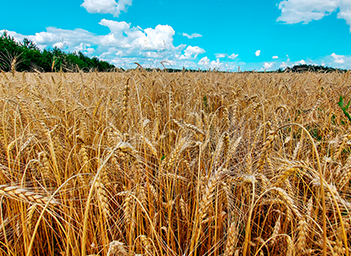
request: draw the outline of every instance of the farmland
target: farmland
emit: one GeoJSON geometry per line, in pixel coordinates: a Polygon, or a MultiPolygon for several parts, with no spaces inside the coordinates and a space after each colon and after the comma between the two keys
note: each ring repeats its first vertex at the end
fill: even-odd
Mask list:
{"type": "Polygon", "coordinates": [[[229,73],[210,72],[202,73],[179,73],[133,71],[117,73],[0,73],[1,120],[0,125],[0,184],[1,204],[0,255],[268,255],[348,255],[350,246],[350,224],[351,135],[346,106],[350,96],[350,73],[305,73],[301,74],[229,73]],[[338,104],[341,95],[344,100],[344,111],[338,104]]]}

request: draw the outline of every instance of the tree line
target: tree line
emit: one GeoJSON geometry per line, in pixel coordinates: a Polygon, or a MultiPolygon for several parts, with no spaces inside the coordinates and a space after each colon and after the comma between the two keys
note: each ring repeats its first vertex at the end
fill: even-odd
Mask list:
{"type": "Polygon", "coordinates": [[[336,72],[347,72],[347,70],[345,69],[339,69],[331,67],[319,65],[312,65],[302,64],[300,65],[295,65],[292,67],[288,67],[285,69],[284,70],[282,69],[277,70],[276,72],[280,73],[285,72],[298,72],[296,73],[311,72],[327,73],[336,72]]]}
{"type": "Polygon", "coordinates": [[[96,57],[89,58],[80,51],[74,52],[66,52],[57,47],[42,50],[37,47],[34,42],[24,38],[23,42],[18,42],[5,31],[0,37],[0,70],[7,71],[15,70],[20,72],[24,71],[31,72],[35,71],[44,72],[55,72],[59,71],[68,72],[75,72],[80,70],[85,71],[93,71],[107,72],[115,69],[115,66],[105,61],[100,60],[96,57]]]}

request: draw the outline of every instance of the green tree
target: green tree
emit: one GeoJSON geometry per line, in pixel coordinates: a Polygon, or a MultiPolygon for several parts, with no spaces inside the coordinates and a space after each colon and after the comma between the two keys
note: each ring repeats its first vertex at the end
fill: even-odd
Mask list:
{"type": "Polygon", "coordinates": [[[87,71],[94,69],[101,71],[108,71],[114,68],[114,66],[104,61],[99,60],[97,57],[90,58],[86,56],[81,52],[74,52],[68,53],[58,48],[40,50],[35,44],[35,43],[26,38],[24,38],[23,42],[18,42],[5,31],[0,37],[0,69],[7,71],[13,70],[22,71],[32,71],[37,70],[43,72],[61,71],[68,72],[72,72],[80,70],[87,71]]]}

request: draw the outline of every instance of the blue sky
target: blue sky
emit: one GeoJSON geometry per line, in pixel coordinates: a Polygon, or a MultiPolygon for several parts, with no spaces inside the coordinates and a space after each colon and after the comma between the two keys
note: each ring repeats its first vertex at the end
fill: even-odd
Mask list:
{"type": "Polygon", "coordinates": [[[6,30],[19,41],[26,37],[33,41],[42,49],[56,46],[68,51],[81,51],[90,56],[96,56],[119,67],[132,68],[137,67],[133,62],[138,62],[144,67],[162,67],[161,61],[168,68],[189,68],[202,69],[217,68],[221,70],[237,71],[239,66],[241,70],[274,70],[298,64],[314,64],[351,69],[351,0],[253,0],[249,1],[225,0],[210,1],[202,0],[151,0],[147,1],[137,0],[69,0],[53,1],[35,0],[31,1],[13,0],[2,4],[0,19],[0,30],[6,30]]]}

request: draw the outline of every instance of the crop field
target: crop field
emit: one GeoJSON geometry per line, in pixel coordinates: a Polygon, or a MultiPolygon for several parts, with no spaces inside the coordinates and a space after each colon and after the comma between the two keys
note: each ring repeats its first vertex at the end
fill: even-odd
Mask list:
{"type": "Polygon", "coordinates": [[[351,73],[306,73],[302,74],[191,72],[170,73],[134,70],[127,72],[105,73],[0,73],[0,169],[0,255],[131,255],[214,255],[349,255],[351,244],[351,135],[347,104],[351,97],[351,73]]]}

